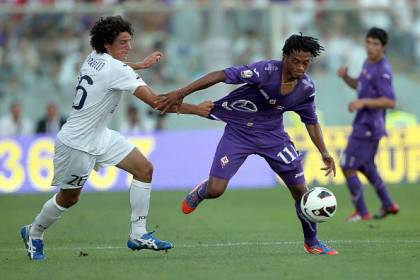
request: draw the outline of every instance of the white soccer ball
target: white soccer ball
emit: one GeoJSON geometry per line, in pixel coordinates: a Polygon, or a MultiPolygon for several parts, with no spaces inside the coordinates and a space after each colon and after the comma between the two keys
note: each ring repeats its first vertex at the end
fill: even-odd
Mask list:
{"type": "Polygon", "coordinates": [[[312,222],[319,223],[327,221],[335,214],[337,207],[337,203],[336,198],[332,192],[326,188],[322,187],[317,187],[310,189],[302,196],[300,204],[301,210],[305,217],[312,222]]]}

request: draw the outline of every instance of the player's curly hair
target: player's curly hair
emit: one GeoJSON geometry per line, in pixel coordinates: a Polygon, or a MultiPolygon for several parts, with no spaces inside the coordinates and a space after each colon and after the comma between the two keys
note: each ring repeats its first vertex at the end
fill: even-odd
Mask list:
{"type": "Polygon", "coordinates": [[[324,47],[320,44],[316,38],[308,36],[304,36],[301,32],[300,34],[294,34],[292,35],[286,40],[282,50],[283,51],[283,55],[289,55],[293,52],[296,51],[300,51],[307,52],[311,53],[312,57],[317,57],[323,50],[324,52],[324,47]]]}
{"type": "Polygon", "coordinates": [[[384,47],[387,43],[388,39],[388,35],[386,31],[380,28],[374,27],[370,29],[369,29],[366,35],[366,38],[371,38],[378,39],[382,44],[384,47]]]}
{"type": "Polygon", "coordinates": [[[92,28],[90,32],[91,37],[90,42],[91,45],[94,50],[99,53],[107,53],[105,48],[105,44],[112,44],[117,36],[122,32],[127,32],[131,35],[133,35],[133,31],[130,23],[122,18],[121,16],[109,16],[107,17],[101,17],[95,24],[92,28]]]}

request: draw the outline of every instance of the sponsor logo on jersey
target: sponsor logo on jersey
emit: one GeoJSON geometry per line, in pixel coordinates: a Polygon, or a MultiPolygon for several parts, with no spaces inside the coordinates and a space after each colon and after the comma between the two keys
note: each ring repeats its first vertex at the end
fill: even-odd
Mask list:
{"type": "Polygon", "coordinates": [[[222,107],[227,110],[231,111],[233,110],[229,107],[229,103],[226,101],[222,103],[222,107]]]}
{"type": "Polygon", "coordinates": [[[256,104],[251,101],[242,99],[241,100],[237,100],[231,103],[230,106],[233,109],[238,111],[245,112],[254,113],[258,111],[256,104]]]}

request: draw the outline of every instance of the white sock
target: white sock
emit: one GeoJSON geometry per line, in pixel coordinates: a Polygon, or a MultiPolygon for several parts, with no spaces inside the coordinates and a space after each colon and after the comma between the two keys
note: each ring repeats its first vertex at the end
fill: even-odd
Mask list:
{"type": "Polygon", "coordinates": [[[131,228],[130,237],[134,239],[138,239],[147,232],[146,227],[146,223],[149,207],[150,196],[151,190],[151,183],[146,183],[138,181],[133,178],[130,188],[130,194],[131,216],[131,228]]]}
{"type": "Polygon", "coordinates": [[[56,195],[55,195],[47,201],[43,206],[40,213],[36,217],[32,224],[29,234],[33,239],[43,239],[43,235],[45,230],[59,219],[64,211],[67,209],[58,205],[56,201],[56,195]]]}

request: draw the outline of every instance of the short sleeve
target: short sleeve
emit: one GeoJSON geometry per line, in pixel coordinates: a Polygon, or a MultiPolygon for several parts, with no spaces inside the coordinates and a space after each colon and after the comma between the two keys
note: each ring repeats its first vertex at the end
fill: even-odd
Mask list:
{"type": "Polygon", "coordinates": [[[305,124],[309,125],[318,123],[318,120],[316,112],[315,97],[315,93],[313,93],[305,102],[301,104],[296,106],[293,110],[295,112],[300,116],[301,121],[305,124]]]}
{"type": "Polygon", "coordinates": [[[261,83],[263,77],[262,76],[264,68],[265,61],[261,61],[256,63],[247,65],[243,65],[225,68],[224,70],[226,77],[225,83],[228,84],[244,84],[244,83],[252,85],[257,85],[261,83]]]}
{"type": "Polygon", "coordinates": [[[395,100],[395,95],[392,83],[392,73],[389,71],[381,71],[378,76],[376,85],[377,91],[380,97],[381,96],[386,97],[392,100],[395,100]]]}
{"type": "Polygon", "coordinates": [[[133,94],[138,86],[146,86],[146,84],[138,74],[129,66],[125,64],[118,64],[112,69],[111,69],[109,78],[110,80],[110,89],[112,89],[131,92],[129,93],[133,94]]]}

